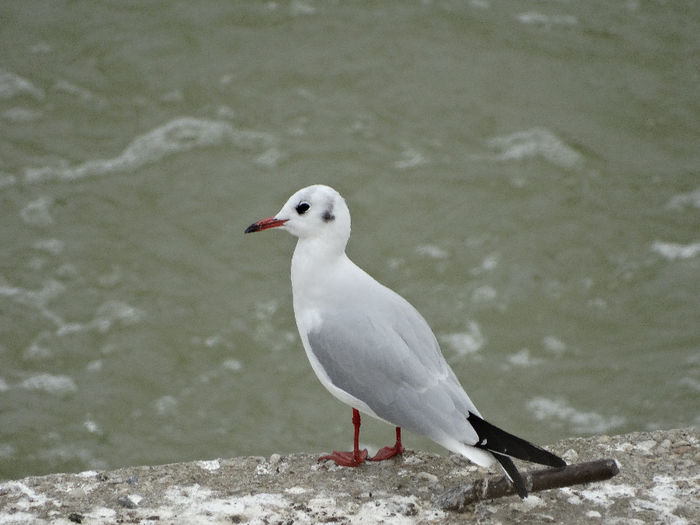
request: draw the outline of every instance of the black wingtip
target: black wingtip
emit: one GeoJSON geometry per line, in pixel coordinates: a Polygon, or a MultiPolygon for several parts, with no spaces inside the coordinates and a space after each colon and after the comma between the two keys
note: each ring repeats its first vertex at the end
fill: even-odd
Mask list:
{"type": "Polygon", "coordinates": [[[498,454],[494,454],[494,456],[504,469],[511,481],[519,497],[523,499],[527,497],[528,493],[525,482],[513,462],[509,457],[498,454]]]}
{"type": "Polygon", "coordinates": [[[489,423],[473,413],[469,412],[467,419],[477,433],[480,441],[473,446],[485,449],[494,453],[515,457],[519,459],[553,467],[565,467],[566,463],[563,459],[548,451],[523,439],[513,435],[489,423]]]}

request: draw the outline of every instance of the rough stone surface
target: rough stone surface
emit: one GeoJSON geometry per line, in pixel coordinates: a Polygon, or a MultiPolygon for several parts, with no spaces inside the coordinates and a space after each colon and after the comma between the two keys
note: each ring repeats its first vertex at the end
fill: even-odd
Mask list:
{"type": "Polygon", "coordinates": [[[90,471],[77,474],[57,474],[0,483],[0,524],[142,523],[147,524],[247,523],[264,524],[369,523],[403,524],[420,523],[559,523],[692,524],[700,517],[700,434],[696,428],[570,439],[551,445],[550,449],[575,462],[614,457],[619,463],[621,474],[606,482],[535,493],[525,500],[513,496],[476,504],[463,514],[441,511],[434,503],[436,497],[448,488],[491,474],[461,458],[409,451],[402,458],[352,469],[316,462],[317,455],[298,454],[232,458],[148,467],[131,467],[105,472],[90,471]]]}

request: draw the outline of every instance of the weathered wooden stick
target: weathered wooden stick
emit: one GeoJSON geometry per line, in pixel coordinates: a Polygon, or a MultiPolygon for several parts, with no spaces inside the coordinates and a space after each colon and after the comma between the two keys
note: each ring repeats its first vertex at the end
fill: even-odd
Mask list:
{"type": "MultiPolygon", "coordinates": [[[[617,464],[613,459],[600,460],[568,465],[563,468],[553,468],[524,473],[523,478],[529,492],[533,492],[610,479],[619,472],[617,464]]],[[[461,512],[465,511],[469,505],[482,500],[493,499],[509,495],[515,494],[514,488],[506,478],[502,477],[483,478],[465,485],[458,486],[443,493],[436,500],[437,505],[443,509],[461,512]]]]}

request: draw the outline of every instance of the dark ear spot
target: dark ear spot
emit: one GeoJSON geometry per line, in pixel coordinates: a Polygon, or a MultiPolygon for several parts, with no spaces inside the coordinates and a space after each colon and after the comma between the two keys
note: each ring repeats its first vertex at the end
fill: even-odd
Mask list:
{"type": "Polygon", "coordinates": [[[330,209],[329,210],[325,210],[322,216],[322,218],[325,222],[329,222],[335,220],[335,216],[332,213],[330,209]]]}

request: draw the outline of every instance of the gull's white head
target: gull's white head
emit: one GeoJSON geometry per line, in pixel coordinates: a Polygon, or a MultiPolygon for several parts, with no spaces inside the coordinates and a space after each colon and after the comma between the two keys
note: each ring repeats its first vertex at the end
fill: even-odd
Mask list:
{"type": "Polygon", "coordinates": [[[350,215],[347,205],[341,195],[331,187],[323,185],[312,185],[298,191],[290,197],[283,207],[275,216],[260,220],[252,224],[244,232],[250,233],[278,227],[287,231],[302,240],[321,239],[330,244],[338,244],[344,249],[350,235],[351,226],[350,215]]]}

